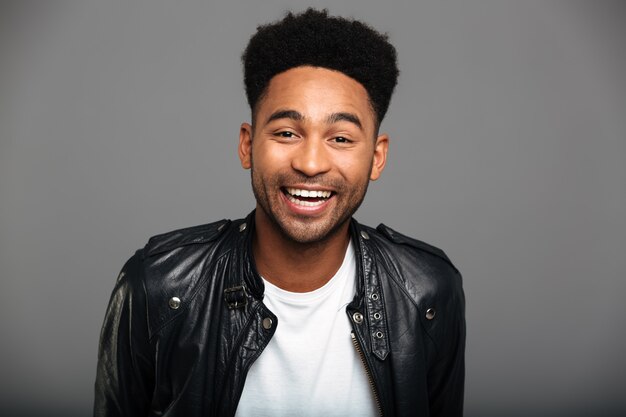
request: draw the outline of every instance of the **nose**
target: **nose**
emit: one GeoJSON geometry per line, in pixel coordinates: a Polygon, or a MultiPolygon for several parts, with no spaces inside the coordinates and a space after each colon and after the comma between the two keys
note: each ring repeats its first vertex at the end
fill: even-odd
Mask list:
{"type": "Polygon", "coordinates": [[[307,138],[302,143],[295,151],[292,160],[292,168],[309,177],[313,177],[317,175],[330,171],[330,157],[322,139],[316,138],[307,138]]]}

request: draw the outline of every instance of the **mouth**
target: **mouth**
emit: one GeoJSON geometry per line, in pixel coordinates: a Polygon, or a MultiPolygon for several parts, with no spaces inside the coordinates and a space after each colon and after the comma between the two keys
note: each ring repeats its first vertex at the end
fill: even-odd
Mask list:
{"type": "Polygon", "coordinates": [[[295,205],[305,207],[317,207],[322,205],[330,199],[335,194],[333,191],[321,190],[311,190],[288,187],[283,187],[281,190],[288,200],[295,205]]]}

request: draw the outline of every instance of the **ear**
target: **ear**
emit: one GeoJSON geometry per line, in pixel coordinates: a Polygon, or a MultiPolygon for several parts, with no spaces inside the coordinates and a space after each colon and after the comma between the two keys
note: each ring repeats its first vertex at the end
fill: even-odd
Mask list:
{"type": "Polygon", "coordinates": [[[386,164],[388,148],[389,144],[389,138],[387,134],[383,134],[378,136],[376,140],[372,165],[372,169],[370,175],[370,180],[374,181],[378,179],[384,169],[386,164]]]}
{"type": "Polygon", "coordinates": [[[242,123],[240,128],[238,152],[242,167],[245,169],[250,169],[251,167],[252,136],[252,126],[248,123],[242,123]]]}

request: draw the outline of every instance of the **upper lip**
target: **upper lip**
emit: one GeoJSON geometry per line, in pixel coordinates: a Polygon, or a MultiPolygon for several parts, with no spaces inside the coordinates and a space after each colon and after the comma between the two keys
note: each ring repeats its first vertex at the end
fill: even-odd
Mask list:
{"type": "Polygon", "coordinates": [[[288,185],[283,187],[283,188],[288,189],[295,189],[313,191],[328,191],[332,192],[333,190],[328,188],[315,186],[289,185],[288,185]]]}

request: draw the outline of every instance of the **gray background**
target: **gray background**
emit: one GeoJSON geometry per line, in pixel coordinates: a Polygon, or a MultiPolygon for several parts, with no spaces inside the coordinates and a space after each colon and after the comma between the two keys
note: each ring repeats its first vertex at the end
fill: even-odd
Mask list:
{"type": "Polygon", "coordinates": [[[218,2],[202,1],[29,1],[0,2],[0,334],[0,415],[88,415],[92,404],[98,334],[108,298],[121,264],[151,235],[171,229],[246,215],[254,204],[247,171],[241,170],[236,154],[239,123],[250,118],[243,94],[239,56],[256,25],[280,18],[285,9],[301,10],[308,5],[327,6],[332,13],[359,18],[388,33],[398,50],[402,75],[383,129],[391,135],[390,162],[381,180],[373,184],[357,219],[368,224],[384,223],[445,249],[464,274],[468,319],[466,416],[626,416],[626,308],[624,304],[626,265],[626,3],[618,1],[472,2],[278,1],[218,2]]]}

